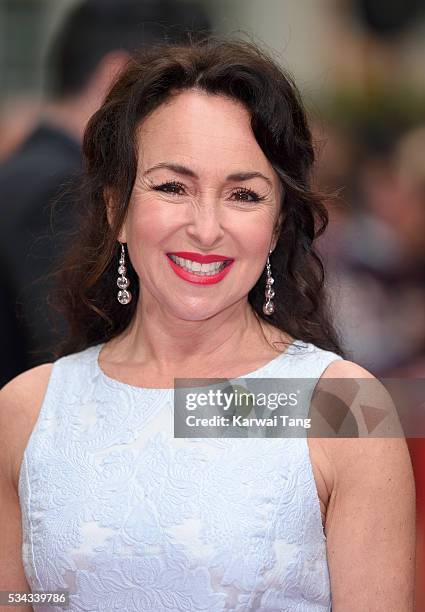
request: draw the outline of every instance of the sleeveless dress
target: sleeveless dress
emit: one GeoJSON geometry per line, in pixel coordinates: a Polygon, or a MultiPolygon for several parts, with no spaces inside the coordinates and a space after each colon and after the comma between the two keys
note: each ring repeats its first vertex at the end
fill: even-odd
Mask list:
{"type": "MultiPolygon", "coordinates": [[[[326,547],[319,502],[306,437],[265,439],[257,438],[175,438],[173,427],[173,389],[140,388],[111,379],[101,369],[97,360],[102,344],[59,359],[54,363],[43,403],[23,455],[18,488],[22,517],[22,559],[30,589],[48,591],[69,590],[71,611],[168,612],[244,612],[254,610],[262,612],[323,612],[331,610],[331,594],[326,547]]],[[[299,377],[317,381],[328,365],[341,356],[296,339],[283,354],[243,378],[299,377]]],[[[34,604],[34,611],[63,610],[58,605],[34,604]]]]}

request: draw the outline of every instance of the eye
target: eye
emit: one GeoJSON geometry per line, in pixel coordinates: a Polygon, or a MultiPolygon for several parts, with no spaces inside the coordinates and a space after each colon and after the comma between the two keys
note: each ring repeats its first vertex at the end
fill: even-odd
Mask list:
{"type": "Polygon", "coordinates": [[[237,201],[248,202],[258,202],[265,199],[263,198],[265,197],[260,197],[257,193],[249,189],[245,188],[241,188],[239,189],[233,193],[233,195],[237,195],[237,201]]]}
{"type": "Polygon", "coordinates": [[[178,191],[180,190],[184,190],[184,188],[183,184],[176,181],[169,181],[160,185],[153,185],[152,188],[157,191],[159,191],[173,195],[183,195],[178,191]]]}
{"type": "MultiPolygon", "coordinates": [[[[179,195],[183,195],[184,189],[184,185],[177,181],[166,181],[168,182],[158,185],[153,185],[152,188],[157,191],[159,191],[173,195],[177,196],[179,195]]],[[[245,188],[241,188],[231,194],[237,196],[237,201],[246,202],[257,202],[261,201],[265,199],[264,197],[260,197],[257,193],[252,190],[245,188]]]]}

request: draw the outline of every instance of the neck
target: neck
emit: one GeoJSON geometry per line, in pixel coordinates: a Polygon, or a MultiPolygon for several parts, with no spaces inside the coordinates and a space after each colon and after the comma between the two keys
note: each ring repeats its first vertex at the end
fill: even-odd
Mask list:
{"type": "Polygon", "coordinates": [[[158,374],[165,374],[176,370],[176,364],[183,370],[197,372],[208,364],[212,370],[229,359],[229,355],[238,356],[248,345],[254,352],[259,346],[270,347],[264,334],[270,336],[270,325],[259,322],[248,302],[239,302],[207,320],[197,321],[188,321],[174,318],[157,307],[147,310],[139,300],[138,309],[131,325],[121,336],[111,343],[116,361],[130,361],[141,365],[154,364],[158,374]]]}

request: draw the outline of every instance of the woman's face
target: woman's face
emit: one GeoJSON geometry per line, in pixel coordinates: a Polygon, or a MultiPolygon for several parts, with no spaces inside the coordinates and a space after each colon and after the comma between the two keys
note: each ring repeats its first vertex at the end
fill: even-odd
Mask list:
{"type": "Polygon", "coordinates": [[[269,249],[274,247],[273,231],[278,221],[281,195],[281,187],[277,175],[257,143],[251,130],[249,114],[241,104],[221,96],[190,90],[176,95],[157,109],[141,123],[138,132],[139,156],[137,175],[126,219],[119,237],[122,242],[127,242],[130,258],[140,280],[143,305],[150,309],[160,306],[178,318],[186,320],[204,320],[240,301],[246,301],[248,293],[257,281],[264,268],[269,249]]]}

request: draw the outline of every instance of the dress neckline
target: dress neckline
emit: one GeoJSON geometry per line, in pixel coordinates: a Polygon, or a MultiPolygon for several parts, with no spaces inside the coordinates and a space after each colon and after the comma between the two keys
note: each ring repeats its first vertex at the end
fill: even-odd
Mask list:
{"type": "MultiPolygon", "coordinates": [[[[107,375],[100,366],[98,358],[101,351],[105,343],[102,343],[95,346],[91,347],[93,359],[93,366],[97,377],[110,387],[114,387],[121,390],[125,389],[137,392],[147,392],[154,393],[155,391],[165,393],[174,391],[174,387],[161,388],[157,387],[144,387],[129,384],[107,375]]],[[[287,357],[291,354],[293,349],[297,349],[303,347],[308,349],[308,343],[295,339],[289,344],[285,350],[268,362],[256,369],[240,376],[227,379],[235,381],[245,378],[249,378],[266,377],[274,372],[281,360],[287,357]]]]}

